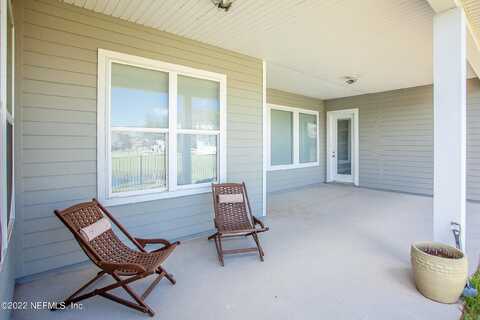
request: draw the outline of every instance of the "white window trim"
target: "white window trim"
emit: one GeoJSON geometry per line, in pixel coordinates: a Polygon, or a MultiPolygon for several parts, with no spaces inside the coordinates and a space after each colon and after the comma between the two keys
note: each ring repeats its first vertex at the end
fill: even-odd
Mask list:
{"type": "Polygon", "coordinates": [[[320,144],[319,133],[320,129],[319,116],[319,111],[273,104],[268,104],[267,109],[267,135],[268,151],[267,153],[268,157],[267,164],[268,171],[285,170],[319,166],[320,160],[319,161],[320,153],[320,144]],[[271,110],[278,110],[292,112],[293,116],[293,163],[285,165],[271,165],[271,110]],[[316,116],[317,130],[317,139],[316,143],[317,155],[317,160],[314,162],[300,163],[299,158],[299,147],[300,143],[299,138],[299,113],[315,115],[316,116]]]}
{"type": "Polygon", "coordinates": [[[353,118],[351,137],[353,144],[352,153],[353,151],[352,160],[352,173],[353,183],[355,186],[359,186],[359,108],[352,108],[350,109],[344,109],[332,111],[327,111],[327,135],[326,139],[327,143],[326,148],[326,163],[327,171],[326,182],[334,182],[334,173],[333,175],[334,166],[332,162],[333,138],[333,134],[332,130],[333,126],[334,116],[343,116],[347,119],[353,118]]]}
{"type": "Polygon", "coordinates": [[[218,145],[217,182],[226,182],[226,144],[227,102],[226,97],[227,79],[226,75],[207,71],[117,52],[102,49],[98,49],[98,72],[97,115],[97,186],[98,199],[106,205],[109,206],[171,198],[211,192],[211,183],[207,183],[177,186],[176,157],[176,144],[177,134],[184,133],[218,135],[218,145]],[[144,190],[113,195],[110,192],[111,180],[110,159],[110,94],[111,75],[110,70],[112,62],[120,63],[169,73],[169,129],[145,129],[149,131],[168,132],[167,188],[144,190]],[[193,130],[177,129],[176,111],[177,107],[177,75],[182,75],[219,82],[220,92],[220,130],[193,130]]]}
{"type": "Polygon", "coordinates": [[[11,62],[13,67],[12,74],[11,95],[12,103],[11,101],[12,109],[10,114],[7,110],[6,113],[6,121],[11,124],[12,128],[12,169],[11,204],[10,212],[6,213],[10,215],[9,219],[9,223],[7,227],[8,232],[7,237],[7,247],[12,236],[14,223],[15,219],[15,174],[14,176],[15,168],[15,148],[14,150],[15,142],[15,123],[14,119],[15,115],[15,26],[13,13],[13,9],[12,5],[11,0],[7,0],[10,4],[10,9],[8,13],[11,15],[11,21],[13,25],[12,30],[12,58],[11,62]]]}
{"type": "MultiPolygon", "coordinates": [[[[13,229],[15,218],[15,207],[14,150],[12,150],[12,181],[11,208],[6,207],[6,200],[7,192],[5,183],[7,175],[6,149],[6,137],[7,123],[12,124],[12,144],[14,144],[14,121],[15,91],[14,87],[15,79],[15,69],[13,69],[12,78],[12,96],[12,110],[10,114],[7,110],[6,104],[7,94],[7,88],[6,84],[7,80],[7,45],[0,46],[0,151],[0,207],[0,227],[2,231],[2,245],[0,253],[0,270],[2,269],[5,256],[13,233],[13,229]],[[9,216],[9,222],[7,226],[7,222],[9,216]]],[[[13,25],[12,32],[12,65],[15,66],[15,34],[14,19],[12,5],[10,0],[0,0],[0,40],[6,39],[8,30],[7,21],[7,15],[10,15],[11,21],[13,25]]]]}

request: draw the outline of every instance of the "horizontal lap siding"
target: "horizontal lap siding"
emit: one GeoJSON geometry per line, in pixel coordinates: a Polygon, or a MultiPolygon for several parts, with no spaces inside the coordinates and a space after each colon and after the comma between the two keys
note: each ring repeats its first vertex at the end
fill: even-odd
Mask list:
{"type": "MultiPolygon", "coordinates": [[[[82,261],[86,258],[67,230],[53,215],[53,211],[96,196],[96,131],[97,49],[102,48],[220,73],[227,75],[227,171],[228,181],[246,181],[250,198],[256,212],[262,212],[262,62],[257,59],[158,31],[49,0],[29,1],[24,2],[24,16],[22,40],[23,51],[22,120],[22,176],[19,181],[22,185],[23,253],[19,275],[24,276],[82,261]]],[[[111,207],[112,211],[131,232],[138,236],[176,238],[206,231],[212,228],[212,208],[210,194],[192,196],[111,207]]]]}
{"type": "Polygon", "coordinates": [[[286,92],[272,89],[267,89],[267,103],[285,106],[309,109],[319,111],[319,127],[320,163],[318,167],[301,168],[297,169],[271,171],[267,172],[267,192],[272,192],[305,186],[326,181],[325,180],[325,114],[323,102],[320,100],[286,92]]]}
{"type": "MultiPolygon", "coordinates": [[[[412,88],[325,101],[327,111],[351,108],[359,108],[360,172],[359,181],[361,186],[406,192],[431,195],[433,184],[433,95],[432,86],[412,88]]],[[[468,80],[467,114],[467,198],[474,200],[480,200],[480,84],[478,80],[468,80]]]]}
{"type": "Polygon", "coordinates": [[[480,201],[480,81],[476,80],[477,81],[469,81],[468,86],[467,107],[467,198],[480,201]]]}

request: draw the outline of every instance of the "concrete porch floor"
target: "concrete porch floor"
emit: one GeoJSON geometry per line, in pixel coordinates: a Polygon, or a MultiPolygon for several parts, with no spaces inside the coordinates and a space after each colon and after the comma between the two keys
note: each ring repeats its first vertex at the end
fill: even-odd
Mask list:
{"type": "MultiPolygon", "coordinates": [[[[411,280],[409,254],[409,247],[412,241],[430,239],[432,231],[432,199],[427,197],[371,190],[341,185],[320,185],[269,195],[269,212],[266,223],[272,230],[262,235],[261,240],[266,253],[265,262],[261,263],[256,255],[227,256],[225,268],[219,267],[213,243],[204,238],[185,241],[164,265],[177,278],[177,285],[172,286],[164,279],[146,301],[156,311],[156,318],[168,320],[191,319],[429,319],[460,319],[460,304],[444,305],[430,301],[417,292],[411,280]]],[[[94,267],[84,267],[74,271],[65,272],[16,286],[16,301],[59,301],[95,274],[94,267]]],[[[55,312],[29,310],[15,313],[13,319],[104,319],[107,314],[109,319],[149,319],[145,315],[99,297],[84,301],[82,310],[70,310],[55,312]]],[[[468,203],[467,237],[471,271],[476,267],[480,246],[480,204],[468,203]]],[[[133,286],[137,291],[146,287],[147,281],[133,286]]]]}

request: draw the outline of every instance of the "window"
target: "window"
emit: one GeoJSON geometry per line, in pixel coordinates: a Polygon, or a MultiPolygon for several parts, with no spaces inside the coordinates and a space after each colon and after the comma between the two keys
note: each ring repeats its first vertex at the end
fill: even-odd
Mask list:
{"type": "Polygon", "coordinates": [[[317,119],[318,115],[302,113],[300,111],[299,116],[299,163],[311,163],[317,161],[317,143],[318,139],[317,126],[317,119]]]}
{"type": "Polygon", "coordinates": [[[6,45],[1,47],[1,64],[0,69],[1,77],[0,81],[1,87],[0,134],[0,191],[0,226],[0,244],[1,250],[0,261],[3,261],[13,229],[15,217],[14,192],[14,100],[14,26],[11,2],[8,0],[0,0],[1,7],[0,8],[0,38],[5,40],[6,45]]]}
{"type": "Polygon", "coordinates": [[[273,109],[271,111],[271,165],[288,165],[293,164],[293,112],[273,109]]]}
{"type": "Polygon", "coordinates": [[[201,183],[211,183],[217,180],[217,151],[218,139],[220,132],[220,113],[219,86],[218,82],[179,75],[178,80],[177,109],[177,181],[178,185],[187,185],[201,183]]]}
{"type": "Polygon", "coordinates": [[[288,169],[315,166],[319,166],[319,143],[318,132],[319,114],[317,111],[273,105],[268,105],[269,147],[269,170],[273,170],[288,169]]]}
{"type": "Polygon", "coordinates": [[[226,76],[218,74],[105,50],[99,50],[98,133],[98,197],[108,205],[145,201],[186,195],[210,191],[210,183],[225,181],[226,163],[226,76]]]}
{"type": "Polygon", "coordinates": [[[162,190],[166,188],[167,151],[168,117],[168,73],[116,63],[111,63],[110,115],[111,147],[111,194],[118,194],[152,189],[162,190]]]}

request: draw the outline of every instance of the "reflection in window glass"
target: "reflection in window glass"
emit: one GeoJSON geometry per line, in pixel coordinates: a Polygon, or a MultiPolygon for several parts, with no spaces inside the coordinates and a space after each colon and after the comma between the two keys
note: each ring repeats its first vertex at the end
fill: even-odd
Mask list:
{"type": "Polygon", "coordinates": [[[219,130],[220,115],[219,83],[214,81],[206,80],[179,75],[178,80],[177,115],[177,123],[179,129],[219,130]]]}
{"type": "Polygon", "coordinates": [[[205,135],[179,134],[177,141],[177,185],[184,185],[215,182],[217,179],[217,135],[205,135]]]}
{"type": "MultiPolygon", "coordinates": [[[[5,44],[6,48],[5,85],[6,95],[5,100],[6,113],[4,119],[5,122],[1,125],[5,125],[4,149],[1,152],[3,157],[5,172],[5,180],[2,182],[5,187],[5,191],[4,195],[6,196],[5,203],[2,204],[5,211],[5,213],[0,219],[0,223],[2,218],[6,217],[6,226],[10,227],[9,231],[5,230],[0,231],[0,237],[2,236],[1,232],[12,232],[11,226],[15,215],[14,208],[14,136],[13,138],[14,130],[14,72],[15,68],[14,57],[14,49],[15,45],[14,40],[14,31],[13,18],[11,15],[11,1],[7,1],[6,28],[6,39],[5,44]]],[[[1,248],[1,241],[0,243],[0,250],[1,248]]],[[[0,254],[0,260],[2,258],[0,254]]]]}
{"type": "Polygon", "coordinates": [[[7,176],[6,174],[7,182],[7,226],[11,218],[10,214],[12,211],[12,205],[13,183],[13,128],[12,124],[7,121],[6,140],[6,156],[7,176]]]}
{"type": "Polygon", "coordinates": [[[352,165],[351,158],[351,119],[342,119],[337,121],[337,173],[340,174],[350,175],[352,170],[351,169],[352,165]]]}
{"type": "Polygon", "coordinates": [[[112,148],[111,154],[112,160],[112,193],[134,191],[166,187],[166,134],[160,133],[132,132],[126,131],[113,131],[111,144],[112,148]]]}
{"type": "Polygon", "coordinates": [[[168,73],[130,66],[116,63],[112,63],[111,76],[111,125],[114,127],[133,127],[156,128],[168,128],[168,73]]]}
{"type": "Polygon", "coordinates": [[[284,165],[293,163],[293,112],[271,109],[271,165],[284,165]]]}
{"type": "MultiPolygon", "coordinates": [[[[7,77],[6,84],[7,97],[6,101],[6,105],[8,113],[12,114],[13,106],[13,81],[14,65],[13,61],[14,61],[13,55],[14,53],[13,24],[12,18],[10,14],[7,14],[7,49],[6,56],[7,60],[6,73],[7,77]]],[[[11,2],[7,1],[8,5],[8,9],[10,12],[10,3],[11,2]]]]}
{"type": "Polygon", "coordinates": [[[317,119],[316,115],[309,114],[299,113],[299,159],[300,163],[317,162],[317,119]]]}

